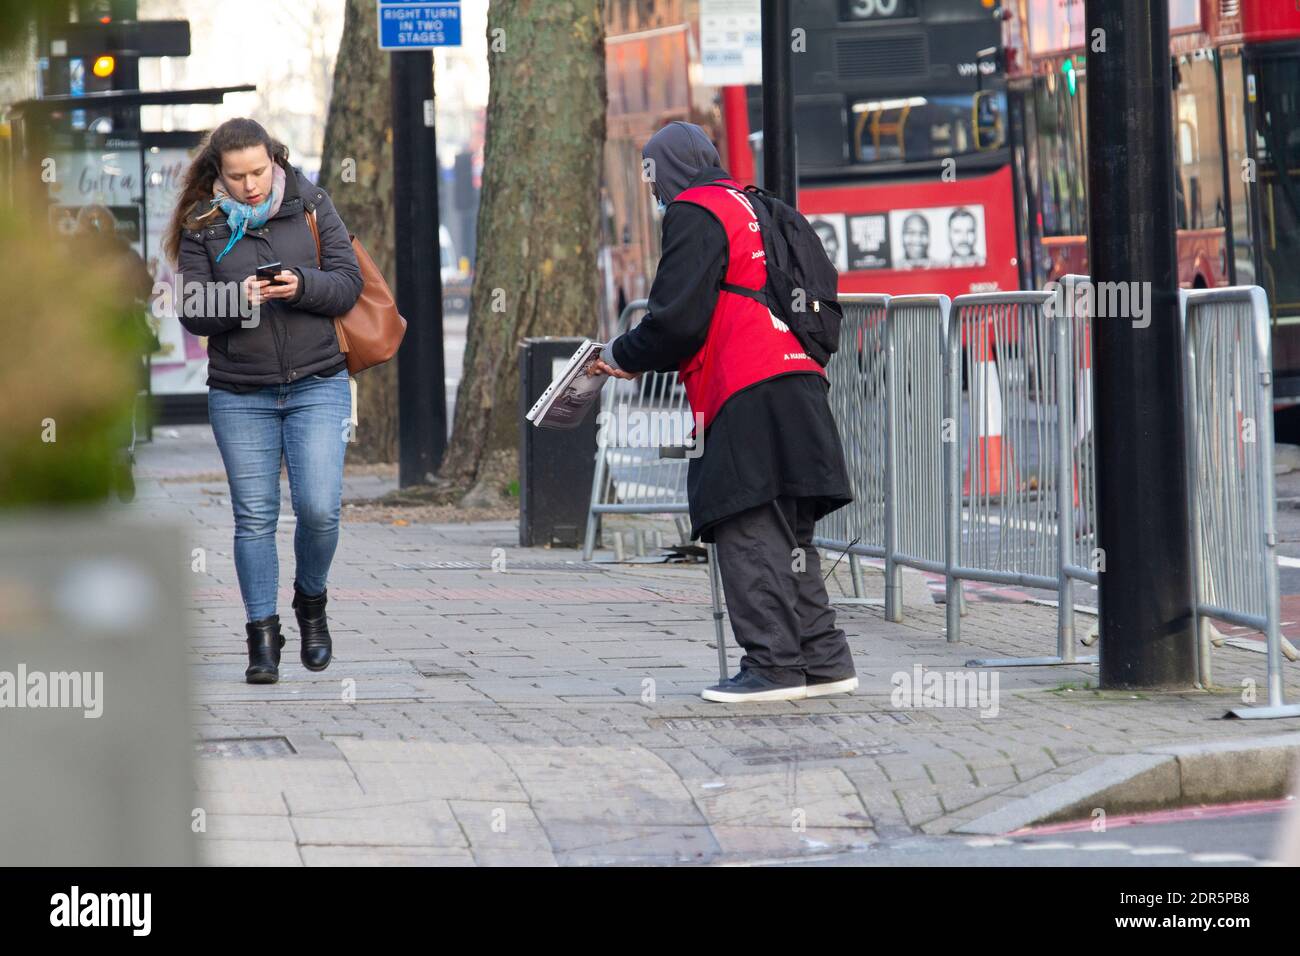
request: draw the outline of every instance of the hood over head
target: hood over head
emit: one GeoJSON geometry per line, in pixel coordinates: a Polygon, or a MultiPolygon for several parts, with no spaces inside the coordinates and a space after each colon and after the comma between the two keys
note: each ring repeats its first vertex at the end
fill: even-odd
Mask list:
{"type": "Polygon", "coordinates": [[[665,203],[671,202],[688,187],[692,180],[704,169],[721,167],[720,156],[716,148],[702,128],[697,125],[675,120],[655,133],[646,144],[642,153],[643,158],[654,161],[650,173],[658,196],[665,203]]]}

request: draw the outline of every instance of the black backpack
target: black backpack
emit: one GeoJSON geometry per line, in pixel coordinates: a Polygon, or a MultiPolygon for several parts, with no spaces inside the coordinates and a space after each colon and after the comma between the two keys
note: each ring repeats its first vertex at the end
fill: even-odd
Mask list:
{"type": "Polygon", "coordinates": [[[810,356],[824,367],[838,348],[842,315],[842,309],[837,300],[838,273],[811,224],[800,212],[773,194],[753,185],[744,190],[758,218],[765,251],[767,280],[761,293],[725,282],[722,288],[762,302],[780,319],[786,323],[810,356]]]}

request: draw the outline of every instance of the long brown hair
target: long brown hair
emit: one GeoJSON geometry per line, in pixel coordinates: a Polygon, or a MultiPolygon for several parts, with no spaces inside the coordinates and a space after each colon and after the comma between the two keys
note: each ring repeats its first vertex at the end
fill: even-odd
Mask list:
{"type": "Polygon", "coordinates": [[[214,210],[202,210],[199,205],[212,198],[214,185],[221,172],[221,158],[227,152],[263,145],[272,159],[289,173],[289,152],[286,146],[270,136],[263,126],[251,118],[233,118],[219,125],[208,134],[185,173],[183,185],[163,242],[163,250],[174,263],[177,259],[182,235],[184,231],[196,229],[214,210]]]}

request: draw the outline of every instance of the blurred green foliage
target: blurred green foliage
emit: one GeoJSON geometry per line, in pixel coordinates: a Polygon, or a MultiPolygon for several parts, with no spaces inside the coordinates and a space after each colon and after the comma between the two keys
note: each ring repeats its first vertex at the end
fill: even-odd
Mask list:
{"type": "Polygon", "coordinates": [[[47,222],[31,222],[15,209],[0,207],[0,377],[0,507],[81,504],[105,499],[113,490],[114,468],[130,438],[131,407],[141,380],[141,308],[129,291],[117,250],[88,241],[79,241],[76,248],[53,239],[47,222]]]}
{"type": "MultiPolygon", "coordinates": [[[[142,317],[131,274],[118,246],[89,237],[70,242],[56,240],[48,222],[38,214],[7,207],[0,199],[0,405],[0,507],[85,504],[105,499],[114,489],[114,471],[130,438],[131,408],[141,379],[142,317]]],[[[65,0],[0,0],[0,52],[10,52],[27,36],[38,10],[68,7],[65,0]]]]}
{"type": "Polygon", "coordinates": [[[33,22],[37,12],[43,9],[52,9],[67,8],[66,0],[62,3],[58,0],[0,0],[0,50],[6,50],[26,35],[26,31],[33,22]]]}

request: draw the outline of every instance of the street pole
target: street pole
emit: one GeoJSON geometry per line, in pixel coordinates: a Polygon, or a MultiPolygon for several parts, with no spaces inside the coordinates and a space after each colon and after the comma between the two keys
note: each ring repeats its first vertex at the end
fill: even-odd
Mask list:
{"type": "MultiPolygon", "coordinates": [[[[130,55],[118,55],[112,86],[113,90],[139,90],[139,57],[130,55]]],[[[138,136],[141,128],[139,107],[118,107],[112,110],[112,128],[115,133],[124,132],[138,136]]],[[[138,0],[110,0],[110,14],[114,21],[138,21],[138,0]]],[[[144,213],[142,209],[142,230],[144,226],[144,213]]]]}
{"type": "Polygon", "coordinates": [[[763,175],[763,185],[793,206],[796,202],[795,141],[793,123],[793,97],[790,0],[767,0],[762,5],[762,23],[763,175]]]}
{"type": "Polygon", "coordinates": [[[391,98],[393,137],[396,296],[399,312],[408,320],[407,332],[398,353],[399,483],[401,487],[428,483],[442,462],[446,444],[446,400],[444,378],[443,326],[438,207],[438,173],[434,116],[433,64],[431,51],[398,51],[391,53],[391,98]]]}
{"type": "Polygon", "coordinates": [[[1106,316],[1092,320],[1098,539],[1103,566],[1100,576],[1100,681],[1102,688],[1168,688],[1193,686],[1196,679],[1196,647],[1192,620],[1188,496],[1183,418],[1183,385],[1172,169],[1173,141],[1168,4],[1135,3],[1130,0],[1086,0],[1089,211],[1089,262],[1095,292],[1105,283],[1125,283],[1132,304],[1134,291],[1145,290],[1146,315],[1106,316]]]}

